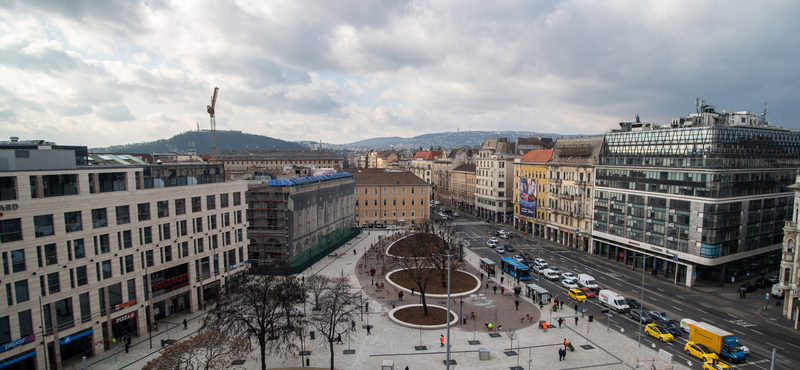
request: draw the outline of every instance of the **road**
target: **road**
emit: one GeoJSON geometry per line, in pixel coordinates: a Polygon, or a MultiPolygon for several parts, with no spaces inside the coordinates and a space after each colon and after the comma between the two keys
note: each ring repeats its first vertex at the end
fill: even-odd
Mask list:
{"type": "MultiPolygon", "coordinates": [[[[723,360],[733,368],[746,370],[769,369],[773,347],[777,352],[776,369],[800,369],[800,335],[764,322],[753,315],[764,301],[758,302],[766,290],[762,289],[750,294],[751,298],[741,301],[733,286],[723,294],[708,293],[681,285],[675,285],[662,279],[653,279],[648,274],[643,277],[640,269],[632,272],[629,267],[600,257],[578,252],[573,249],[536,237],[520,235],[508,225],[488,224],[469,216],[461,216],[452,221],[455,230],[469,248],[477,254],[498,262],[501,256],[511,256],[517,253],[499,254],[486,246],[489,231],[503,229],[516,232],[512,240],[500,239],[499,245],[512,244],[517,251],[524,250],[534,258],[541,256],[552,266],[558,266],[562,271],[593,276],[601,286],[642,302],[645,309],[667,311],[676,321],[676,326],[683,317],[706,322],[731,332],[751,351],[744,364],[732,364],[723,360]]],[[[613,330],[621,330],[635,341],[639,341],[639,324],[627,315],[612,312],[610,316],[600,313],[601,306],[595,297],[586,301],[586,316],[590,315],[613,330]]],[[[673,355],[673,361],[690,362],[693,368],[701,369],[701,364],[697,358],[686,354],[683,350],[689,336],[685,332],[672,343],[662,343],[642,332],[641,345],[664,349],[673,355]]],[[[552,314],[569,316],[568,325],[573,315],[575,302],[566,295],[567,291],[559,281],[550,281],[533,273],[531,281],[549,290],[554,297],[569,303],[571,308],[552,314]]]]}

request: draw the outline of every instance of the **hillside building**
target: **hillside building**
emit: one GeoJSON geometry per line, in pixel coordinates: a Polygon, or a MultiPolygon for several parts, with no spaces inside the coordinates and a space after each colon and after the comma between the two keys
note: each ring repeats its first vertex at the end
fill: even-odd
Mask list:
{"type": "Polygon", "coordinates": [[[232,152],[226,151],[218,154],[218,161],[224,165],[227,180],[238,179],[250,179],[253,173],[270,173],[276,178],[287,176],[291,177],[312,176],[315,169],[326,168],[338,171],[343,168],[344,158],[335,151],[258,151],[232,152]]]}

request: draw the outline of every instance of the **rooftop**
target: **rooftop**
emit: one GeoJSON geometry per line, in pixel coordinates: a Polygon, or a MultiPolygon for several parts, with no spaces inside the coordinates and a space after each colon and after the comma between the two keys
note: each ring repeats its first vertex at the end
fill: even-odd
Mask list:
{"type": "Polygon", "coordinates": [[[362,171],[351,172],[356,178],[356,185],[390,185],[394,184],[413,185],[431,185],[429,184],[412,173],[408,172],[384,171],[362,171]]]}

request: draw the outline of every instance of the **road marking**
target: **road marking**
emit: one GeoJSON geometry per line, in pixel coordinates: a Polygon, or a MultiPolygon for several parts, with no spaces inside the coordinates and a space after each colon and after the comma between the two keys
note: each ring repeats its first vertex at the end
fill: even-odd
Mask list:
{"type": "Polygon", "coordinates": [[[681,309],[675,306],[672,306],[673,308],[679,311],[683,311],[681,309]]]}
{"type": "Polygon", "coordinates": [[[685,299],[685,298],[679,295],[677,295],[675,296],[681,299],[681,300],[685,299]]]}
{"type": "Polygon", "coordinates": [[[788,342],[786,343],[795,347],[800,348],[800,346],[794,344],[790,342],[788,342]]]}
{"type": "Polygon", "coordinates": [[[734,329],[732,329],[733,331],[743,335],[747,335],[745,333],[734,329]]]}
{"type": "Polygon", "coordinates": [[[763,335],[764,334],[760,332],[755,330],[751,329],[753,332],[763,335]]]}
{"type": "Polygon", "coordinates": [[[700,318],[707,322],[709,322],[713,324],[714,322],[714,321],[704,318],[700,318]]]}
{"type": "Polygon", "coordinates": [[[659,288],[656,289],[660,291],[662,292],[665,292],[663,289],[659,288]]]}
{"type": "Polygon", "coordinates": [[[699,304],[707,308],[714,308],[712,307],[702,303],[699,304]]]}
{"type": "Polygon", "coordinates": [[[774,344],[768,342],[764,342],[767,344],[775,348],[779,349],[783,351],[785,351],[785,349],[774,344]]]}

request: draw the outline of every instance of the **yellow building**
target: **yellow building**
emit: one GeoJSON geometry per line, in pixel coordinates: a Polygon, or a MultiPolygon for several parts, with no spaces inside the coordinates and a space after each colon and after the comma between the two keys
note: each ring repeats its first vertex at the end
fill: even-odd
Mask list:
{"type": "Polygon", "coordinates": [[[377,170],[361,170],[352,174],[356,177],[355,188],[355,201],[356,221],[360,224],[375,224],[405,226],[413,224],[422,224],[428,216],[431,185],[410,172],[389,172],[377,170]]]}
{"type": "Polygon", "coordinates": [[[514,162],[514,194],[513,198],[514,210],[514,224],[516,229],[542,236],[545,227],[547,218],[546,207],[542,207],[547,202],[547,171],[546,164],[551,158],[553,149],[539,149],[530,151],[514,162]]]}

